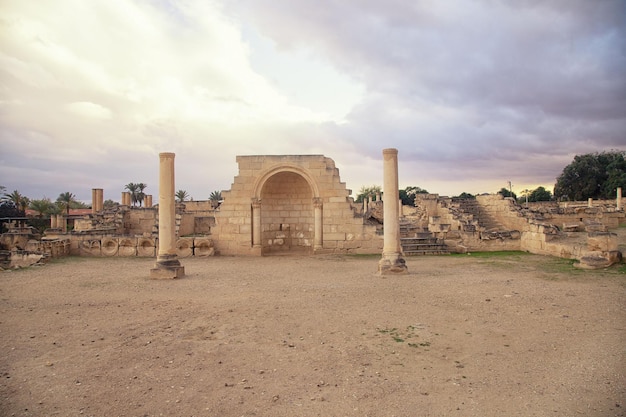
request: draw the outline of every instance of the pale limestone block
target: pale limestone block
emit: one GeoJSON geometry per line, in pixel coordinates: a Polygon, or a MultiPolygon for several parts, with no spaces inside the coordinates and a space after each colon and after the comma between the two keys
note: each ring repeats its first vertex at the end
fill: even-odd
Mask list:
{"type": "Polygon", "coordinates": [[[116,256],[118,252],[119,246],[119,242],[117,238],[109,237],[104,237],[101,241],[101,252],[102,256],[116,256]]]}
{"type": "Polygon", "coordinates": [[[137,240],[137,256],[144,257],[154,257],[156,254],[156,250],[157,242],[155,238],[149,237],[139,237],[137,240]]]}
{"type": "Polygon", "coordinates": [[[334,232],[336,233],[325,233],[324,236],[324,240],[327,241],[345,241],[346,239],[346,234],[344,233],[334,232]]]}
{"type": "Polygon", "coordinates": [[[176,253],[178,257],[184,258],[189,257],[193,255],[193,238],[179,238],[176,242],[176,253]]]}
{"type": "Polygon", "coordinates": [[[613,233],[607,232],[590,232],[588,235],[587,242],[588,250],[593,251],[616,251],[618,248],[618,244],[617,235],[613,233]]]}
{"type": "Polygon", "coordinates": [[[129,257],[136,256],[137,252],[137,238],[125,237],[123,238],[119,238],[118,255],[124,257],[129,257]]]}

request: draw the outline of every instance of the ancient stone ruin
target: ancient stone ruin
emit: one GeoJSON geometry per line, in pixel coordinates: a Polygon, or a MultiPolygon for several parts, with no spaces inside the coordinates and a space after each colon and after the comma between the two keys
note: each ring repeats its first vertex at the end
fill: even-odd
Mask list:
{"type": "MultiPolygon", "coordinates": [[[[481,195],[473,199],[450,198],[433,194],[418,194],[414,206],[401,206],[396,192],[377,197],[355,204],[332,159],[321,155],[255,155],[237,157],[238,171],[230,188],[222,192],[223,201],[218,206],[210,201],[191,201],[176,205],[171,198],[171,208],[166,210],[160,194],[158,207],[152,207],[152,196],[146,196],[143,207],[132,207],[128,192],[122,192],[121,204],[108,209],[103,208],[104,189],[92,189],[92,212],[71,220],[70,230],[65,216],[54,216],[43,237],[18,222],[9,223],[9,232],[0,236],[0,260],[2,268],[21,266],[40,256],[39,260],[65,255],[116,257],[157,257],[157,265],[166,261],[164,255],[177,260],[192,256],[235,255],[262,256],[288,254],[382,254],[379,272],[406,273],[405,256],[459,252],[517,250],[578,260],[581,267],[593,268],[604,267],[621,260],[616,234],[609,231],[626,222],[619,188],[616,200],[559,203],[551,202],[522,205],[500,195],[481,195]],[[170,228],[165,246],[161,246],[163,228],[170,228]]],[[[387,148],[383,151],[384,189],[397,189],[397,150],[387,148]]]]}

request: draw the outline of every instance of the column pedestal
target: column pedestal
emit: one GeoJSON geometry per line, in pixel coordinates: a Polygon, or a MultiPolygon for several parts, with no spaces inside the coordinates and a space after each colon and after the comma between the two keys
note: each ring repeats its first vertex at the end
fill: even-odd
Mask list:
{"type": "Polygon", "coordinates": [[[184,266],[181,265],[176,255],[157,255],[157,260],[155,267],[150,270],[150,278],[155,279],[171,279],[180,278],[185,275],[184,266]]]}

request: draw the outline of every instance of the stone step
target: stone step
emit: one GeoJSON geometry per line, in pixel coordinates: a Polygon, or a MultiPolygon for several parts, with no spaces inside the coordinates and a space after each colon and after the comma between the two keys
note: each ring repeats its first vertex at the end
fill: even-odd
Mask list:
{"type": "Polygon", "coordinates": [[[404,251],[404,255],[407,256],[431,255],[448,255],[451,253],[447,250],[417,250],[413,251],[404,251]]]}
{"type": "Polygon", "coordinates": [[[430,236],[431,237],[409,238],[402,238],[400,239],[403,252],[406,256],[423,255],[442,255],[450,253],[443,240],[430,236]]]}

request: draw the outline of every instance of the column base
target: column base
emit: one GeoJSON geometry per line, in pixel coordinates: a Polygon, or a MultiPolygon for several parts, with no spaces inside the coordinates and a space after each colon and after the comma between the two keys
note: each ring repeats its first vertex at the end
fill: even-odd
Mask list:
{"type": "Polygon", "coordinates": [[[177,259],[175,255],[174,256],[168,255],[170,256],[158,256],[157,261],[154,268],[150,269],[150,279],[174,279],[183,277],[185,274],[184,268],[177,259]]]}
{"type": "Polygon", "coordinates": [[[400,254],[394,254],[392,255],[383,255],[383,258],[379,261],[378,268],[378,275],[408,275],[408,269],[405,261],[400,254]]]}

